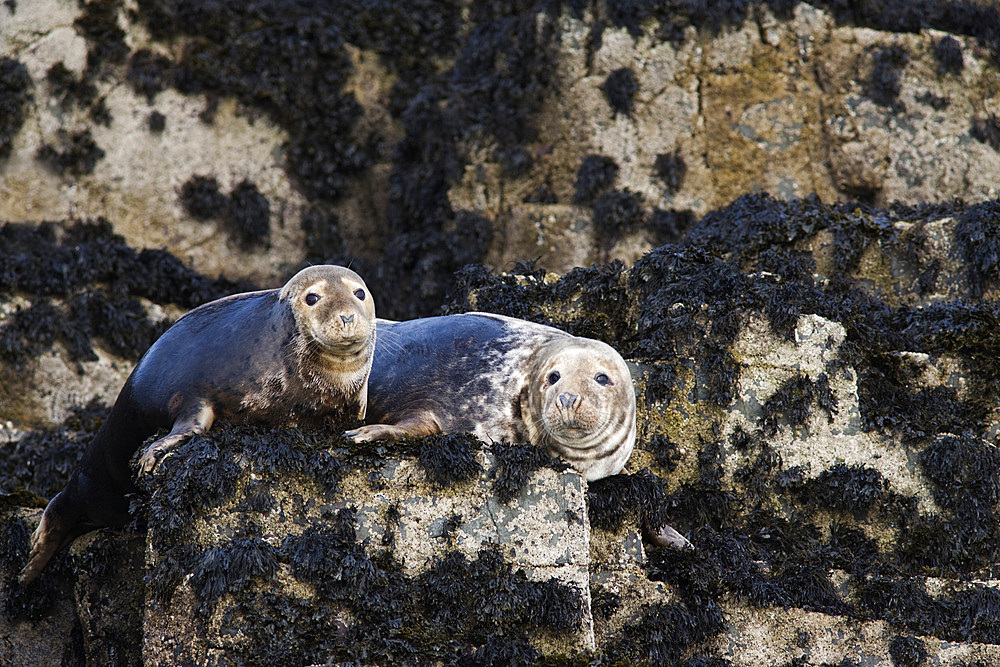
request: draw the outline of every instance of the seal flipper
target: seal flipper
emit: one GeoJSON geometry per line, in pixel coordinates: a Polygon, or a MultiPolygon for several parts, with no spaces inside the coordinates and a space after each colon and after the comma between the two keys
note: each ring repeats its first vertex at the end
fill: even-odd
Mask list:
{"type": "Polygon", "coordinates": [[[211,404],[205,399],[198,399],[190,403],[189,407],[180,411],[174,423],[171,432],[149,445],[140,457],[138,475],[144,475],[150,473],[155,467],[160,458],[194,435],[207,432],[215,420],[215,412],[211,404]]]}
{"type": "Polygon", "coordinates": [[[70,507],[74,504],[65,502],[64,490],[55,495],[47,505],[40,522],[31,537],[31,549],[28,562],[18,575],[18,582],[23,586],[28,585],[37,577],[55,554],[79,536],[97,528],[84,521],[70,507]]]}
{"type": "Polygon", "coordinates": [[[420,436],[441,433],[442,429],[434,415],[429,410],[408,414],[393,424],[370,424],[345,432],[344,435],[355,442],[361,442],[377,440],[398,440],[408,436],[420,436]]]}

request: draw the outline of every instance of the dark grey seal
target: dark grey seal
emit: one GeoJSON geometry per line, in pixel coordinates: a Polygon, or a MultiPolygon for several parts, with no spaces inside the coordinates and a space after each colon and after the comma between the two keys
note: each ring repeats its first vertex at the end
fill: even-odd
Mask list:
{"type": "Polygon", "coordinates": [[[281,288],[233,295],[201,306],[184,315],[151,346],[130,375],[109,414],[72,473],[66,487],[50,500],[32,537],[31,555],[18,580],[24,585],[35,579],[54,554],[80,535],[103,526],[121,526],[129,519],[126,495],[136,490],[129,462],[144,440],[166,427],[170,432],[147,446],[139,461],[139,474],[148,474],[160,459],[191,436],[208,430],[217,418],[285,425],[338,413],[366,416],[368,377],[375,347],[374,302],[363,280],[354,272],[340,266],[320,265],[301,270],[281,288]]]}

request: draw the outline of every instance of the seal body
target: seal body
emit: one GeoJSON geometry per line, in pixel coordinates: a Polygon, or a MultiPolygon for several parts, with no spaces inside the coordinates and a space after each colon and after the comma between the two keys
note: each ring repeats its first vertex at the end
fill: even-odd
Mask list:
{"type": "Polygon", "coordinates": [[[342,412],[364,418],[367,406],[367,382],[375,347],[374,302],[363,280],[351,270],[324,264],[303,269],[279,289],[237,294],[208,303],[185,314],[151,346],[128,378],[108,416],[62,490],[49,503],[32,538],[31,556],[20,576],[21,583],[30,583],[58,550],[83,533],[104,526],[124,525],[128,518],[127,494],[136,490],[129,461],[145,440],[163,428],[171,431],[148,446],[140,458],[139,474],[151,472],[158,460],[194,434],[206,432],[217,418],[287,425],[342,412]]]}
{"type": "Polygon", "coordinates": [[[378,339],[369,385],[368,424],[346,434],[359,441],[441,433],[472,433],[484,441],[532,442],[564,458],[590,481],[620,472],[633,450],[636,433],[636,401],[630,374],[622,357],[611,346],[593,339],[576,337],[555,328],[489,313],[471,313],[399,322],[377,320],[378,339]]]}

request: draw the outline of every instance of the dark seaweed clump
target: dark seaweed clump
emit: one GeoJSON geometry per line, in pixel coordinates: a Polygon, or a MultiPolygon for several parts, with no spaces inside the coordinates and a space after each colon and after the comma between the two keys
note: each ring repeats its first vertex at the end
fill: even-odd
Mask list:
{"type": "Polygon", "coordinates": [[[900,635],[891,641],[889,649],[890,655],[894,666],[899,667],[918,667],[927,659],[928,655],[924,641],[916,637],[900,635]]]}
{"type": "Polygon", "coordinates": [[[23,64],[11,58],[0,58],[0,160],[9,157],[11,153],[13,140],[21,128],[26,117],[26,107],[32,98],[32,82],[29,74],[23,64]]]}
{"type": "Polygon", "coordinates": [[[677,193],[680,189],[682,185],[687,172],[687,167],[679,149],[671,153],[658,154],[654,164],[657,176],[665,183],[667,192],[672,195],[677,193]]]}
{"type": "Polygon", "coordinates": [[[104,151],[97,145],[88,129],[70,133],[60,128],[57,134],[58,141],[56,145],[46,143],[39,147],[36,157],[54,171],[59,174],[68,174],[74,176],[79,176],[91,173],[96,166],[97,161],[104,157],[104,151]]]}
{"type": "Polygon", "coordinates": [[[270,238],[270,206],[266,197],[260,193],[256,186],[248,180],[244,180],[234,188],[230,196],[228,215],[228,224],[230,233],[242,249],[249,250],[261,246],[266,246],[270,238]]]}
{"type": "Polygon", "coordinates": [[[614,110],[616,115],[620,114],[631,117],[633,106],[633,97],[638,90],[638,82],[633,71],[627,67],[611,71],[606,80],[603,89],[609,104],[614,110]]]}
{"type": "Polygon", "coordinates": [[[619,172],[619,167],[611,157],[591,154],[586,156],[578,169],[576,176],[574,202],[580,204],[590,204],[599,194],[612,186],[619,172]]]}
{"type": "Polygon", "coordinates": [[[267,199],[251,181],[244,180],[234,188],[228,197],[220,191],[218,183],[213,176],[194,175],[182,186],[179,197],[181,202],[188,214],[198,220],[221,219],[225,220],[228,232],[240,248],[248,251],[261,246],[266,246],[270,237],[270,205],[267,199]]]}
{"type": "Polygon", "coordinates": [[[37,623],[51,614],[52,610],[60,601],[72,596],[69,559],[65,554],[59,554],[52,561],[46,571],[46,575],[27,587],[17,586],[16,577],[28,558],[31,527],[27,527],[21,518],[9,512],[2,512],[0,517],[0,567],[5,572],[3,597],[0,601],[2,615],[11,624],[23,621],[37,623]]]}
{"type": "Polygon", "coordinates": [[[181,186],[180,200],[187,213],[197,220],[206,220],[223,217],[228,206],[228,198],[219,190],[219,185],[214,177],[201,175],[194,175],[181,186]]]}
{"type": "Polygon", "coordinates": [[[619,238],[623,234],[633,231],[641,227],[645,220],[644,199],[641,194],[625,190],[613,190],[600,195],[593,203],[594,224],[597,235],[607,244],[612,240],[619,238]]]}
{"type": "Polygon", "coordinates": [[[98,93],[96,86],[90,81],[84,78],[79,78],[62,63],[58,62],[52,65],[46,72],[46,80],[50,88],[51,95],[63,109],[68,109],[75,105],[85,106],[95,101],[98,93]]]}
{"type": "Polygon", "coordinates": [[[973,118],[970,130],[970,135],[975,139],[990,146],[995,150],[1000,152],[1000,121],[995,114],[991,114],[985,118],[973,118]]]}
{"type": "Polygon", "coordinates": [[[152,52],[147,49],[140,49],[132,54],[129,61],[127,80],[136,92],[145,96],[151,105],[156,95],[170,84],[171,68],[172,63],[166,56],[152,52]]]}
{"type": "Polygon", "coordinates": [[[475,456],[474,445],[479,445],[478,440],[468,435],[445,434],[430,436],[423,441],[420,449],[419,460],[431,482],[440,486],[450,486],[456,483],[472,480],[482,472],[482,468],[475,456]]]}
{"type": "Polygon", "coordinates": [[[866,83],[866,94],[879,105],[898,111],[902,109],[902,104],[897,100],[901,89],[900,80],[901,70],[908,60],[908,55],[902,47],[895,45],[878,50],[874,55],[871,74],[869,79],[866,83]]]}
{"type": "MultiPolygon", "coordinates": [[[[987,289],[994,288],[1000,283],[1000,239],[996,236],[1000,230],[1000,201],[995,200],[971,207],[960,213],[955,230],[955,238],[963,255],[967,269],[970,295],[974,298],[981,298],[987,289]]],[[[997,133],[998,146],[1000,146],[1000,127],[997,133]]]]}
{"type": "Polygon", "coordinates": [[[939,64],[939,70],[943,73],[952,73],[956,74],[962,71],[964,67],[964,60],[961,45],[957,40],[949,36],[940,39],[934,46],[933,53],[939,64]]]}
{"type": "Polygon", "coordinates": [[[786,424],[793,427],[803,424],[808,417],[811,406],[815,403],[830,414],[831,421],[836,411],[836,400],[831,391],[827,374],[821,374],[815,381],[804,376],[796,377],[785,382],[762,406],[761,429],[770,437],[776,436],[780,424],[786,424]]]}
{"type": "Polygon", "coordinates": [[[88,49],[86,70],[89,77],[99,73],[102,67],[123,62],[129,51],[125,38],[125,34],[118,24],[118,14],[122,4],[121,0],[98,0],[85,3],[82,7],[83,11],[74,22],[74,29],[88,41],[88,49]]]}
{"type": "Polygon", "coordinates": [[[162,250],[135,251],[113,232],[110,223],[101,219],[93,222],[78,222],[64,229],[48,222],[38,226],[8,223],[0,227],[0,295],[28,295],[32,305],[16,311],[0,329],[0,357],[15,367],[21,366],[50,348],[57,340],[66,345],[72,358],[80,361],[97,359],[92,347],[95,340],[116,354],[137,360],[165,328],[165,323],[151,321],[137,296],[161,304],[174,304],[187,308],[252,287],[222,279],[209,279],[186,267],[177,258],[162,250]],[[52,299],[64,301],[60,307],[52,299]]]}
{"type": "Polygon", "coordinates": [[[156,133],[160,133],[164,131],[166,127],[166,117],[160,112],[155,110],[148,115],[148,126],[150,131],[156,133]]]}
{"type": "Polygon", "coordinates": [[[503,442],[492,443],[490,449],[496,460],[495,467],[489,472],[492,479],[492,489],[500,501],[505,503],[517,497],[526,485],[531,473],[544,466],[554,467],[558,470],[565,470],[569,466],[557,458],[553,457],[543,448],[524,443],[514,444],[503,442]]]}
{"type": "Polygon", "coordinates": [[[64,422],[52,428],[31,430],[15,443],[4,447],[4,455],[0,460],[0,492],[10,493],[22,488],[42,498],[50,498],[64,486],[71,471],[101,424],[108,411],[108,406],[95,399],[85,406],[74,409],[64,422]]]}

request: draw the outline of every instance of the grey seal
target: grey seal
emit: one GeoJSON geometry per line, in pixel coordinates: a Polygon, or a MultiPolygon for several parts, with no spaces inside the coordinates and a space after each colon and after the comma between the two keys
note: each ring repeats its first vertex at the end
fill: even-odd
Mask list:
{"type": "Polygon", "coordinates": [[[67,486],[50,500],[32,537],[30,559],[18,577],[23,586],[35,579],[55,553],[82,534],[101,527],[122,525],[128,521],[127,494],[137,491],[129,461],[145,440],[165,428],[170,431],[147,446],[139,460],[139,475],[151,472],[159,459],[193,435],[206,432],[218,418],[286,426],[335,414],[366,417],[368,377],[374,354],[376,333],[374,301],[362,278],[344,266],[318,265],[301,270],[281,288],[232,295],[203,305],[185,314],[150,347],[128,378],[107,417],[70,476],[67,486]]]}
{"type": "Polygon", "coordinates": [[[619,353],[604,342],[571,335],[556,328],[490,313],[470,313],[397,322],[377,319],[377,343],[369,384],[369,423],[345,434],[357,442],[438,433],[471,433],[486,441],[532,442],[561,457],[591,481],[620,472],[633,451],[636,437],[636,398],[628,367],[619,353]]]}

